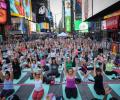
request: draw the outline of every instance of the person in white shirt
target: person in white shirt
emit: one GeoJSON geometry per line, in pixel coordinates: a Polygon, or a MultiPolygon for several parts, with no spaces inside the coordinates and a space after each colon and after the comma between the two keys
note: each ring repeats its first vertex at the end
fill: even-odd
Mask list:
{"type": "Polygon", "coordinates": [[[50,52],[50,57],[53,58],[57,57],[56,56],[56,54],[54,50],[52,50],[51,54],[50,52]]]}
{"type": "Polygon", "coordinates": [[[44,90],[42,85],[43,81],[43,79],[42,72],[38,72],[34,73],[33,69],[32,71],[33,73],[34,83],[35,85],[33,95],[32,96],[33,100],[41,100],[44,94],[44,90]]]}

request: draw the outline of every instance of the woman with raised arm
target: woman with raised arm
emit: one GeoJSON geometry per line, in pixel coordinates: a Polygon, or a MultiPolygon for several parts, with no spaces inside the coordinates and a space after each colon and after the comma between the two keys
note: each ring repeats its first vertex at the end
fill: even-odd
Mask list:
{"type": "Polygon", "coordinates": [[[60,74],[58,70],[59,66],[57,63],[56,59],[54,58],[52,58],[52,63],[50,65],[50,70],[48,74],[47,73],[48,78],[50,76],[55,76],[57,79],[60,75],[60,74]]]}
{"type": "Polygon", "coordinates": [[[68,55],[66,62],[65,61],[65,66],[67,70],[73,67],[72,65],[73,63],[70,57],[68,55]]]}
{"type": "Polygon", "coordinates": [[[17,58],[14,58],[13,62],[12,63],[13,71],[14,79],[19,79],[21,75],[21,71],[20,64],[17,58]]]}
{"type": "Polygon", "coordinates": [[[33,100],[41,100],[44,94],[44,90],[42,86],[43,80],[42,71],[40,72],[36,72],[36,73],[32,70],[34,81],[35,79],[34,84],[35,84],[34,91],[32,96],[33,100]]]}
{"type": "Polygon", "coordinates": [[[66,66],[65,65],[64,72],[65,70],[66,80],[66,85],[65,90],[66,96],[68,99],[72,98],[76,99],[78,95],[77,90],[76,84],[75,83],[75,79],[77,68],[78,67],[74,68],[76,69],[70,68],[66,70],[66,66]]]}
{"type": "Polygon", "coordinates": [[[114,65],[115,66],[111,58],[109,58],[107,62],[105,68],[106,66],[105,73],[107,75],[113,75],[113,74],[117,77],[112,77],[112,79],[119,79],[119,73],[117,73],[117,72],[113,70],[114,65]]]}
{"type": "MultiPolygon", "coordinates": [[[[10,70],[11,71],[6,71],[5,74],[4,78],[3,76],[4,82],[3,89],[0,95],[0,100],[7,100],[5,99],[14,93],[13,82],[13,72],[11,67],[10,70]]],[[[2,70],[0,73],[2,74],[2,70]]]]}
{"type": "MultiPolygon", "coordinates": [[[[94,78],[95,82],[94,85],[94,89],[96,93],[96,94],[101,95],[105,95],[107,92],[107,94],[111,92],[112,91],[108,88],[104,88],[103,79],[102,70],[100,68],[96,68],[95,63],[94,61],[94,78]]],[[[103,65],[103,64],[102,63],[102,65],[103,65]]]]}

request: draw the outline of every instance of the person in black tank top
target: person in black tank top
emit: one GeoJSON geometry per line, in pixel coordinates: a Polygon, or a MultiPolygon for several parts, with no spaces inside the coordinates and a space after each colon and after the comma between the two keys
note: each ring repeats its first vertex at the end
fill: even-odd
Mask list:
{"type": "Polygon", "coordinates": [[[96,93],[96,94],[101,95],[105,95],[105,98],[107,94],[108,95],[111,91],[112,90],[108,88],[104,88],[103,79],[102,70],[100,68],[96,68],[95,65],[95,61],[94,64],[94,77],[95,81],[94,85],[94,89],[96,93]]]}
{"type": "Polygon", "coordinates": [[[105,95],[105,92],[103,84],[103,76],[101,74],[101,69],[99,68],[96,70],[98,74],[94,77],[95,81],[94,88],[97,94],[100,95],[105,95]]]}

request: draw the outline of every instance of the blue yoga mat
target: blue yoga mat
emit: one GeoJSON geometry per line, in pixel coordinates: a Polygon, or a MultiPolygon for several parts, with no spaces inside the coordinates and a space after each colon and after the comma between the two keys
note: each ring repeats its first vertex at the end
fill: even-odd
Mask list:
{"type": "Polygon", "coordinates": [[[15,78],[13,81],[13,83],[16,84],[28,73],[26,72],[22,72],[21,77],[20,78],[16,80],[15,78]]]}
{"type": "MultiPolygon", "coordinates": [[[[102,100],[104,97],[103,95],[97,95],[94,89],[94,85],[92,84],[88,84],[88,86],[90,89],[90,90],[94,97],[95,98],[102,100]]],[[[109,100],[112,96],[110,93],[107,98],[107,100],[109,100]]]]}
{"type": "Polygon", "coordinates": [[[77,89],[78,93],[78,97],[75,99],[73,98],[69,99],[66,97],[65,90],[65,85],[66,84],[62,85],[63,96],[65,100],[82,100],[81,96],[78,90],[78,87],[77,89]]]}
{"type": "Polygon", "coordinates": [[[114,90],[112,91],[116,92],[116,94],[120,96],[120,84],[109,84],[109,86],[114,90]]]}
{"type": "MultiPolygon", "coordinates": [[[[80,72],[79,70],[78,73],[80,77],[82,80],[83,82],[84,77],[80,72]]],[[[88,76],[88,79],[90,79],[94,81],[94,79],[92,75],[90,73],[88,76]]]]}
{"type": "Polygon", "coordinates": [[[26,68],[21,71],[25,72],[23,71],[27,72],[31,71],[31,68],[26,68]]]}
{"type": "Polygon", "coordinates": [[[114,74],[112,75],[107,75],[105,74],[105,75],[109,80],[113,80],[111,79],[116,76],[114,74]]]}

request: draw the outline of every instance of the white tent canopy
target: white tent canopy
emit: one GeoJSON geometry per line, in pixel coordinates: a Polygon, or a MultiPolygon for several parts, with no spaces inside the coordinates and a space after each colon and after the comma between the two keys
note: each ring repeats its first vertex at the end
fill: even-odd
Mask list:
{"type": "Polygon", "coordinates": [[[67,37],[69,35],[67,33],[63,32],[59,34],[58,33],[58,37],[67,37]]]}

